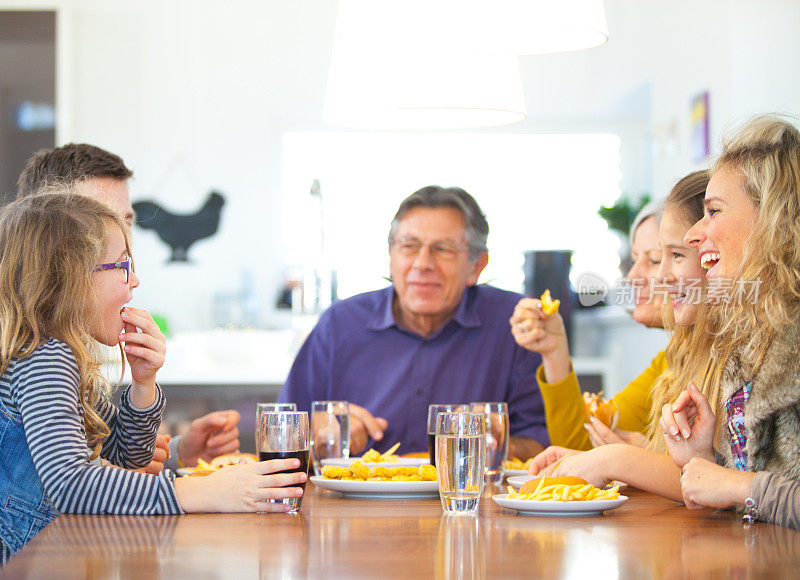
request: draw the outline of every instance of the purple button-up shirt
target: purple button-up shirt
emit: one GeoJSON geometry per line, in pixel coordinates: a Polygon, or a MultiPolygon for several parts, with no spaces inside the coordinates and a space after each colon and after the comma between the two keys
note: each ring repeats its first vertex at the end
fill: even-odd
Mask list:
{"type": "Polygon", "coordinates": [[[466,289],[454,317],[432,336],[425,338],[399,327],[392,311],[394,287],[366,293],[335,303],[322,316],[300,350],[278,398],[279,402],[295,402],[300,410],[310,410],[312,400],[346,400],[364,407],[374,415],[389,421],[383,440],[373,446],[382,452],[396,442],[402,442],[401,452],[427,451],[427,406],[434,403],[465,403],[481,401],[508,402],[511,434],[530,437],[545,445],[549,444],[542,400],[534,375],[542,357],[518,346],[513,339],[508,322],[515,305],[522,296],[481,284],[466,289]]]}

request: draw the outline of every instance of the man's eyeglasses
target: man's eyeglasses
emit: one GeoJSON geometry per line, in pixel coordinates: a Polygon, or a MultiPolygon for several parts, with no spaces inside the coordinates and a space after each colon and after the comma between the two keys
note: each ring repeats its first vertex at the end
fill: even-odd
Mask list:
{"type": "Polygon", "coordinates": [[[453,261],[461,251],[468,249],[468,246],[459,246],[449,242],[435,242],[428,244],[423,244],[419,239],[401,237],[393,243],[392,247],[402,256],[408,258],[414,258],[418,256],[424,247],[428,247],[432,257],[438,261],[453,261]]]}
{"type": "Polygon", "coordinates": [[[133,262],[132,258],[128,257],[124,260],[119,262],[99,264],[94,268],[93,272],[117,269],[123,269],[125,276],[125,284],[129,283],[131,271],[133,267],[133,262]]]}

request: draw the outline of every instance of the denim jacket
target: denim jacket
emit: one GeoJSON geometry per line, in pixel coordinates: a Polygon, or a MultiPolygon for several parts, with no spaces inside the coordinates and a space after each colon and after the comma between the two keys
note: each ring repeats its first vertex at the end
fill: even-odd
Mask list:
{"type": "Polygon", "coordinates": [[[13,554],[18,551],[56,517],[58,513],[45,495],[41,480],[35,468],[29,449],[22,421],[19,415],[12,414],[0,401],[0,538],[3,563],[13,554]]]}

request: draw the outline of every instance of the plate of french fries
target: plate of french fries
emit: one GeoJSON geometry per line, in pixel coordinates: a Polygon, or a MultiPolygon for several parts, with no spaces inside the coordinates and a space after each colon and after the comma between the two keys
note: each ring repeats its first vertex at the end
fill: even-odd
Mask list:
{"type": "Polygon", "coordinates": [[[322,459],[320,462],[322,466],[348,467],[354,462],[358,461],[371,467],[384,464],[392,464],[406,466],[413,466],[417,467],[429,463],[426,453],[426,458],[409,458],[401,457],[395,454],[401,443],[397,442],[384,453],[380,453],[373,449],[368,450],[360,457],[322,459]]]}
{"type": "Polygon", "coordinates": [[[327,465],[322,467],[321,476],[312,476],[309,480],[322,489],[338,492],[347,497],[366,499],[415,499],[433,497],[438,497],[438,485],[435,468],[429,464],[417,466],[390,464],[366,464],[359,461],[355,461],[348,466],[327,465]]]}
{"type": "Polygon", "coordinates": [[[558,478],[543,478],[533,478],[527,481],[517,490],[509,485],[507,494],[494,495],[493,500],[503,508],[513,510],[523,515],[558,516],[588,516],[602,514],[604,511],[614,509],[624,504],[628,498],[619,494],[617,486],[600,490],[582,479],[570,477],[558,478]]]}
{"type": "Polygon", "coordinates": [[[514,457],[512,459],[504,461],[503,465],[505,476],[523,476],[528,474],[528,468],[532,460],[531,458],[524,462],[518,458],[514,457]]]}

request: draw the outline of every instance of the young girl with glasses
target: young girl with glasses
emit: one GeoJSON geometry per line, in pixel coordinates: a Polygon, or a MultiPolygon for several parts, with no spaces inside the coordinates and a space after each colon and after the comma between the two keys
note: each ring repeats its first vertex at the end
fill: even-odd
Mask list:
{"type": "Polygon", "coordinates": [[[305,481],[306,473],[274,473],[299,467],[296,458],[230,466],[207,476],[176,479],[169,469],[155,475],[129,471],[149,464],[166,399],[154,379],[164,361],[165,339],[148,312],[127,306],[139,281],[132,267],[128,227],[111,208],[90,198],[63,191],[28,197],[6,206],[0,214],[0,507],[0,545],[3,563],[60,513],[103,514],[180,514],[185,512],[288,511],[288,506],[266,500],[301,496],[302,489],[292,486],[305,481]],[[108,382],[100,375],[99,345],[122,346],[131,371],[132,384],[123,391],[119,409],[110,402],[108,382]]]}

